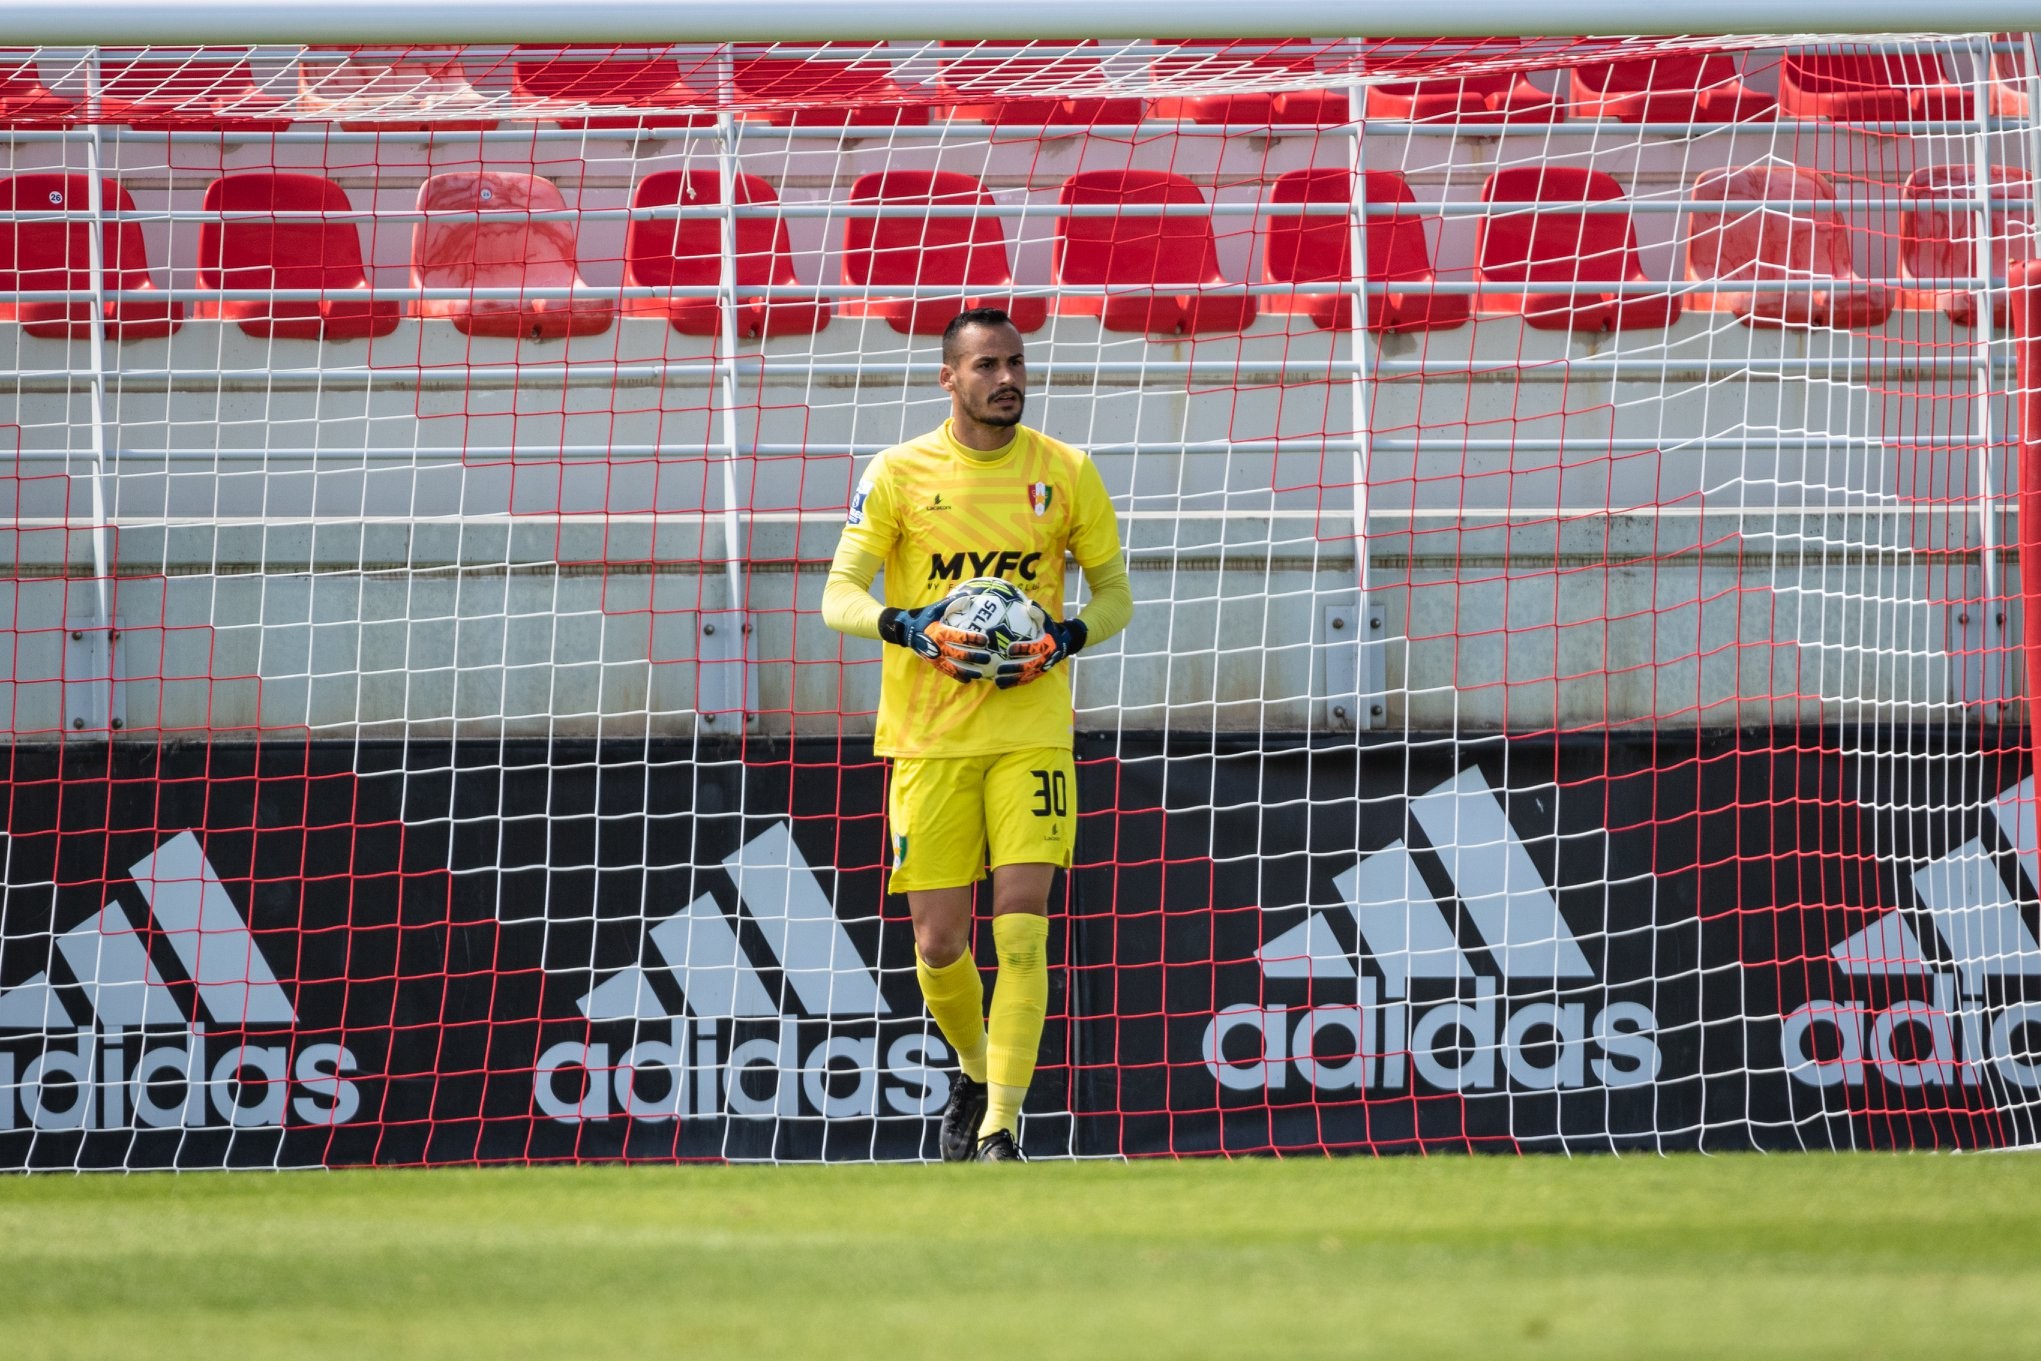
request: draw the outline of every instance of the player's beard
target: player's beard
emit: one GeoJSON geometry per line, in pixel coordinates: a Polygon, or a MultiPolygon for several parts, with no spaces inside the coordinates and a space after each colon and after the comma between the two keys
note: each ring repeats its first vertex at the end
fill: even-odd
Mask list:
{"type": "Polygon", "coordinates": [[[1012,427],[1019,424],[1024,413],[1026,397],[1024,391],[1013,389],[1002,389],[989,394],[985,402],[969,413],[972,419],[985,426],[996,428],[1012,427]],[[1012,392],[1016,400],[1010,408],[1002,408],[993,404],[1000,392],[1012,392]]]}

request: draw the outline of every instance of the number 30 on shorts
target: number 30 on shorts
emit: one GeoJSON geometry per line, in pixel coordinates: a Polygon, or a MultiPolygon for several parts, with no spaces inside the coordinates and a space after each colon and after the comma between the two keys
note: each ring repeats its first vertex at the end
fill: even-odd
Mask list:
{"type": "Polygon", "coordinates": [[[1037,817],[1065,817],[1068,813],[1068,798],[1066,774],[1061,770],[1046,770],[1036,769],[1029,772],[1037,782],[1034,798],[1033,814],[1037,817]]]}

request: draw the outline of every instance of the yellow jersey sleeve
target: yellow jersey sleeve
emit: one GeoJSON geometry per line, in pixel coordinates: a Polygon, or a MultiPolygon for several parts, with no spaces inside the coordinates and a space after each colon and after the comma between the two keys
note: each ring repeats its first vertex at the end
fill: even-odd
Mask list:
{"type": "Polygon", "coordinates": [[[1109,559],[1118,560],[1123,550],[1115,512],[1096,464],[1087,456],[1077,459],[1076,486],[1074,490],[1073,520],[1068,543],[1069,552],[1081,567],[1088,569],[1109,559]]]}

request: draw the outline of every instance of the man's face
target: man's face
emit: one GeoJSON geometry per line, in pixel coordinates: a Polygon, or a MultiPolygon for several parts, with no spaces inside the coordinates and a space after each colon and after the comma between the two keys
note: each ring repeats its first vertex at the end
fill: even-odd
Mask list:
{"type": "Polygon", "coordinates": [[[951,394],[958,411],[972,420],[989,427],[1012,427],[1021,421],[1025,407],[1026,370],[1020,333],[1010,325],[972,325],[956,335],[954,348],[939,372],[939,383],[951,394]]]}

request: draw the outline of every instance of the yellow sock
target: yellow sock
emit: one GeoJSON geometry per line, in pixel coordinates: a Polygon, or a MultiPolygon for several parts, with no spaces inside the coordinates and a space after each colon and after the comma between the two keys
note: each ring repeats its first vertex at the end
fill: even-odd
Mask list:
{"type": "Polygon", "coordinates": [[[1027,913],[1010,913],[994,917],[993,926],[999,969],[991,1010],[986,1066],[989,1084],[987,1112],[979,1130],[981,1138],[1001,1128],[1017,1134],[1019,1111],[1033,1076],[1039,1051],[1048,997],[1046,947],[1049,925],[1046,917],[1027,913]]]}
{"type": "Polygon", "coordinates": [[[987,1052],[983,981],[969,950],[950,964],[939,969],[930,966],[916,950],[917,975],[925,1001],[942,1034],[954,1050],[964,1075],[975,1082],[986,1082],[987,1052]]]}

